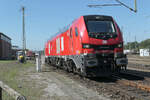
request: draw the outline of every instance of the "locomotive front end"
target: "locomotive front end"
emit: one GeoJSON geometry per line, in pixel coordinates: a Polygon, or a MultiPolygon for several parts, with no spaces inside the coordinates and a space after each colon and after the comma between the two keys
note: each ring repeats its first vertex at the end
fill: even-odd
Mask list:
{"type": "Polygon", "coordinates": [[[84,16],[84,20],[86,29],[86,31],[84,31],[84,35],[82,37],[82,52],[84,56],[84,65],[85,65],[84,69],[86,76],[110,76],[112,73],[119,72],[123,67],[125,70],[128,62],[127,61],[126,55],[123,52],[123,41],[122,34],[118,26],[111,16],[110,16],[90,15],[88,16],[84,16]]]}

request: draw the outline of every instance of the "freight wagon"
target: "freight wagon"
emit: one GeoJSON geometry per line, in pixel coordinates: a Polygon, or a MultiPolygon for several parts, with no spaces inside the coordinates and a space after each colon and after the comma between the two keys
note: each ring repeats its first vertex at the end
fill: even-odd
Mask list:
{"type": "Polygon", "coordinates": [[[4,34],[2,33],[0,33],[0,59],[11,59],[11,38],[10,38],[4,34]]]}
{"type": "Polygon", "coordinates": [[[74,21],[62,32],[61,32],[48,41],[45,45],[45,61],[48,63],[64,69],[68,71],[68,72],[72,72],[82,74],[80,75],[90,77],[105,76],[109,76],[113,73],[119,72],[122,68],[127,66],[127,59],[123,52],[123,41],[122,34],[119,27],[112,17],[111,16],[95,15],[85,15],[87,16],[82,16],[74,21]]]}

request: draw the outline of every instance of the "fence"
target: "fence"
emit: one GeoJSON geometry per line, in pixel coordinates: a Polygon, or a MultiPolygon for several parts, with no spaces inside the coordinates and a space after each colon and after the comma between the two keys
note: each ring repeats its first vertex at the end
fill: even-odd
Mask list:
{"type": "Polygon", "coordinates": [[[3,95],[2,91],[4,91],[15,100],[26,100],[26,98],[11,88],[2,82],[0,80],[0,100],[3,100],[2,93],[3,95]]]}

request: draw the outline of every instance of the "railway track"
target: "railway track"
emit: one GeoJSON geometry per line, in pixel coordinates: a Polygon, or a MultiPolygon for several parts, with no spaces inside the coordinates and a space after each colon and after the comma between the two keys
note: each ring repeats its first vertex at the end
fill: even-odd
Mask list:
{"type": "MultiPolygon", "coordinates": [[[[117,95],[121,96],[120,97],[116,99],[119,100],[150,100],[150,85],[145,85],[145,83],[146,83],[150,84],[150,78],[147,82],[147,77],[146,79],[142,76],[129,73],[121,73],[118,75],[112,75],[112,77],[107,79],[113,80],[112,81],[113,83],[108,84],[106,80],[105,85],[105,86],[109,87],[107,91],[113,91],[114,95],[113,93],[112,97],[118,97],[117,95]],[[110,86],[112,86],[111,88],[110,90],[110,86]]],[[[97,83],[97,87],[101,84],[101,83],[97,83]]],[[[100,81],[97,81],[101,79],[97,79],[96,83],[97,82],[98,82],[100,81]]]]}
{"type": "Polygon", "coordinates": [[[100,94],[104,94],[102,95],[109,97],[113,100],[150,100],[150,85],[148,85],[142,84],[146,82],[150,84],[150,81],[147,81],[144,77],[129,73],[122,73],[119,75],[112,75],[112,77],[106,78],[85,78],[81,77],[78,75],[72,73],[68,73],[63,70],[59,69],[58,69],[55,67],[50,67],[50,71],[51,70],[55,71],[61,74],[65,74],[68,78],[69,77],[74,80],[79,82],[79,83],[83,84],[87,87],[92,89],[96,91],[100,94]]]}
{"type": "MultiPolygon", "coordinates": [[[[142,83],[144,82],[142,81],[145,81],[145,78],[141,76],[136,75],[129,73],[121,73],[121,74],[122,77],[119,76],[117,75],[113,75],[113,77],[118,79],[117,82],[118,83],[123,84],[129,86],[136,87],[134,88],[140,89],[147,92],[150,92],[150,85],[146,85],[142,83]],[[123,77],[127,77],[128,75],[129,79],[127,79],[121,78],[123,77]],[[140,79],[141,82],[139,82],[140,79]],[[133,77],[133,81],[132,79],[133,77]]],[[[149,79],[149,84],[150,84],[150,80],[149,79]]]]}

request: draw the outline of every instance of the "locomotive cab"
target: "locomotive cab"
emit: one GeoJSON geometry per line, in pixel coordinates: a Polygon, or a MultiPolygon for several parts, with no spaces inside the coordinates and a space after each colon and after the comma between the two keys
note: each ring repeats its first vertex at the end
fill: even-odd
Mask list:
{"type": "Polygon", "coordinates": [[[117,72],[121,70],[121,68],[122,68],[126,69],[127,61],[126,55],[123,54],[123,40],[121,32],[118,26],[111,16],[106,16],[94,15],[90,15],[88,16],[84,16],[84,19],[86,31],[84,31],[84,34],[82,38],[82,48],[83,54],[85,58],[85,69],[87,76],[110,76],[113,72],[117,72]]]}

